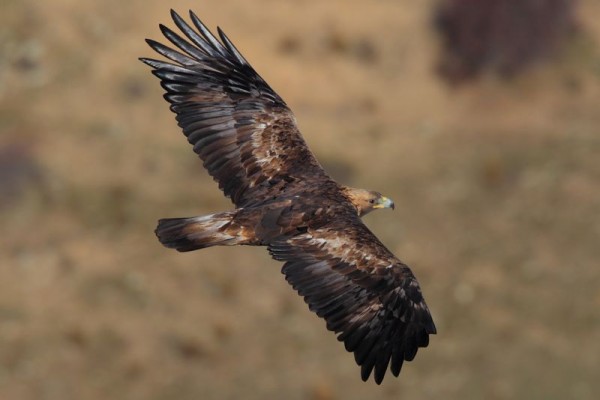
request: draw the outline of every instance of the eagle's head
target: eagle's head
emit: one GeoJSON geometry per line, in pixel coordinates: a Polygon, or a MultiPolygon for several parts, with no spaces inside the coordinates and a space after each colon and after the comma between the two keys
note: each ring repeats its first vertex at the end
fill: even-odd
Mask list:
{"type": "Polygon", "coordinates": [[[353,188],[346,188],[345,192],[348,198],[356,209],[359,216],[361,217],[376,209],[388,208],[395,209],[394,202],[390,199],[384,196],[379,192],[353,188]]]}

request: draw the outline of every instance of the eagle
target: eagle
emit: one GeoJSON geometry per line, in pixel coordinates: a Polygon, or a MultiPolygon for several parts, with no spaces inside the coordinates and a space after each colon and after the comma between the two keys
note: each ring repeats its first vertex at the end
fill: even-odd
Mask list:
{"type": "Polygon", "coordinates": [[[177,33],[161,24],[160,29],[172,47],[146,39],[152,49],[167,59],[139,58],[150,67],[166,92],[164,96],[180,127],[207,170],[234,205],[234,209],[209,215],[159,220],[155,233],[164,246],[184,252],[220,245],[266,246],[273,259],[284,262],[282,272],[289,283],[306,302],[310,310],[325,320],[327,329],[334,332],[361,368],[361,379],[366,382],[373,372],[375,383],[380,384],[389,368],[394,376],[398,376],[404,362],[413,360],[419,348],[428,346],[430,334],[436,334],[436,328],[417,281],[410,268],[393,255],[360,219],[373,210],[395,207],[393,201],[378,192],[345,186],[332,179],[324,170],[308,147],[296,124],[295,117],[284,101],[253,68],[219,27],[218,40],[191,10],[191,25],[171,9],[172,20],[182,33],[177,33]]]}

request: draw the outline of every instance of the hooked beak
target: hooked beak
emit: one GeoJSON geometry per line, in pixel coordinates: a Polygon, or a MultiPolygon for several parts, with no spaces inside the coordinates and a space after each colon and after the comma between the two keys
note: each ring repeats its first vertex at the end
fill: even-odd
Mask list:
{"type": "Polygon", "coordinates": [[[395,209],[395,205],[393,201],[390,199],[384,196],[382,196],[379,201],[373,208],[378,209],[386,208],[390,208],[393,210],[395,209]]]}

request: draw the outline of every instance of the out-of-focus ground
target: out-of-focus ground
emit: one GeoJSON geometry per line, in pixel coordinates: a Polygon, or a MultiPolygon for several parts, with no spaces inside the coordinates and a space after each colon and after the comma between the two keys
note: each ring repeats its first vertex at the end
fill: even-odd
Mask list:
{"type": "Polygon", "coordinates": [[[434,73],[438,42],[430,23],[433,1],[284,1],[266,0],[140,1],[3,0],[0,6],[0,394],[1,400],[60,399],[363,399],[367,398],[464,399],[593,399],[600,391],[600,28],[600,2],[581,0],[578,14],[582,32],[562,57],[546,67],[535,67],[508,83],[489,77],[453,90],[434,73]],[[387,246],[414,269],[440,331],[395,380],[389,375],[381,387],[361,381],[353,358],[285,282],[277,264],[260,248],[216,248],[182,255],[159,246],[153,232],[157,218],[205,214],[230,207],[190,149],[161,96],[163,90],[136,57],[153,55],[143,38],[161,38],[157,24],[169,23],[169,6],[184,12],[192,7],[211,28],[220,24],[259,72],[293,108],[307,142],[330,172],[345,184],[376,189],[396,200],[396,211],[371,214],[365,220],[387,246]]]}

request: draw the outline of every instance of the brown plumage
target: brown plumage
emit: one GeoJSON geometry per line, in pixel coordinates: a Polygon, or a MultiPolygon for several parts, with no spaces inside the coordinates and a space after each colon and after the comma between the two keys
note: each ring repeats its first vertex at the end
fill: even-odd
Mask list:
{"type": "Polygon", "coordinates": [[[327,175],[307,146],[296,126],[294,116],[285,103],[254,70],[219,28],[221,42],[217,40],[194,14],[189,12],[194,28],[172,11],[173,20],[186,39],[161,24],[162,33],[179,51],[150,40],[147,44],[172,62],[142,58],[160,80],[179,125],[210,174],[236,206],[234,210],[201,217],[165,219],[159,221],[156,234],[165,246],[182,251],[189,251],[216,245],[247,245],[266,246],[273,258],[285,262],[282,271],[286,279],[308,304],[310,309],[326,321],[328,330],[335,331],[361,367],[362,380],[367,380],[374,369],[375,382],[381,383],[388,367],[397,377],[404,361],[413,359],[419,347],[426,347],[436,329],[418,284],[410,269],[393,255],[362,222],[360,217],[377,208],[393,208],[393,202],[376,192],[342,186],[327,175]]]}

